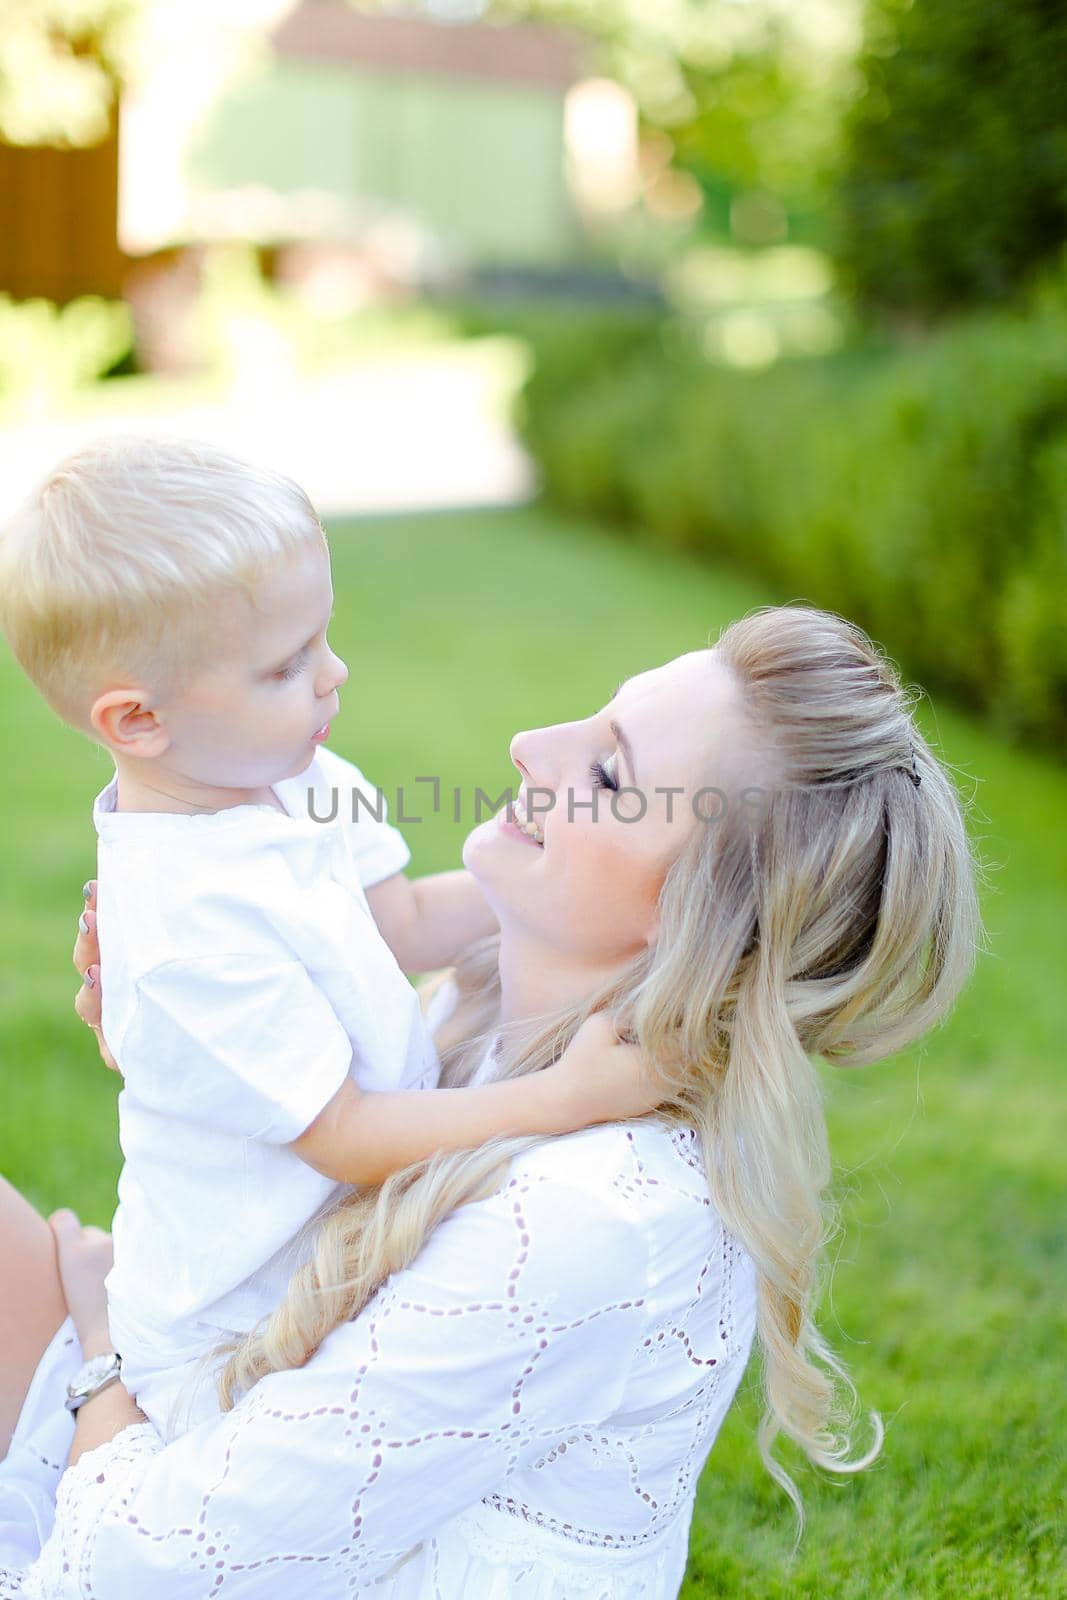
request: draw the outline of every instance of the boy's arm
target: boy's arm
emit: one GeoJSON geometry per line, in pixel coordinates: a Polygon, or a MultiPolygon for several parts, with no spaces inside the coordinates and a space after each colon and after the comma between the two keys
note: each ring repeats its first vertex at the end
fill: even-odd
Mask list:
{"type": "Polygon", "coordinates": [[[519,1079],[467,1088],[365,1093],[349,1078],[307,1130],[290,1146],[309,1166],[338,1182],[377,1184],[396,1171],[439,1152],[475,1148],[500,1135],[560,1135],[589,1125],[640,1115],[654,1108],[660,1097],[636,1047],[619,1043],[603,1014],[588,1019],[557,1064],[519,1079]]]}
{"type": "Polygon", "coordinates": [[[401,968],[408,973],[431,972],[452,965],[462,950],[474,942],[497,931],[498,923],[471,874],[463,869],[412,879],[399,872],[366,889],[367,900],[378,928],[401,968]]]}

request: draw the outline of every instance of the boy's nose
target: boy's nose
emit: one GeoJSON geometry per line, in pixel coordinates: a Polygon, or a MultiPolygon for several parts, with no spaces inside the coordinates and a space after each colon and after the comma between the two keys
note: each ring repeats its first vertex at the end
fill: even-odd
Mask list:
{"type": "Polygon", "coordinates": [[[316,687],[320,698],[340,688],[349,680],[349,670],[346,664],[342,659],[331,652],[329,661],[316,687]]]}

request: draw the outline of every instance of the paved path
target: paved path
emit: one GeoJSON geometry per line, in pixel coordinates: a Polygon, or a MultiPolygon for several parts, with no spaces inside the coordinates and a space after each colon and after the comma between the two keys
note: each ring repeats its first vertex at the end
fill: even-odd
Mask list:
{"type": "Polygon", "coordinates": [[[107,431],[194,435],[249,459],[278,468],[301,482],[322,515],[378,513],[511,503],[529,498],[534,486],[533,469],[506,421],[507,402],[520,376],[519,358],[506,347],[489,342],[380,359],[356,369],[299,379],[276,366],[258,370],[247,366],[227,395],[209,403],[176,402],[165,408],[123,412],[120,384],[102,386],[100,408],[0,426],[0,518],[5,517],[54,463],[83,443],[107,431]]]}

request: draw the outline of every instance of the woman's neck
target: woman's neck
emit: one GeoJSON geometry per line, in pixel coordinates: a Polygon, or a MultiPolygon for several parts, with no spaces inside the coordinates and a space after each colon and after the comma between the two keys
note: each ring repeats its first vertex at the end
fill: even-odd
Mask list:
{"type": "Polygon", "coordinates": [[[562,951],[525,936],[521,931],[502,926],[499,950],[499,967],[501,986],[501,1023],[521,1022],[537,1016],[550,1014],[581,1003],[619,974],[619,964],[583,962],[570,951],[562,951]]]}

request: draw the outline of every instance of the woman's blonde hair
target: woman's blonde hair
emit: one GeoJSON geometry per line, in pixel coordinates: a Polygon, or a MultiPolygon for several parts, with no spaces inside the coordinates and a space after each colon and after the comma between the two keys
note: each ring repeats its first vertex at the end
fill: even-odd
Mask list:
{"type": "MultiPolygon", "coordinates": [[[[498,1047],[498,1077],[534,1072],[555,1060],[586,1016],[604,1008],[658,1069],[665,1086],[660,1116],[691,1125],[701,1138],[710,1196],[727,1229],[749,1250],[758,1272],[757,1326],[766,1404],[759,1440],[764,1463],[802,1513],[795,1485],[771,1449],[779,1432],[788,1435],[817,1465],[841,1473],[864,1468],[881,1449],[881,1422],[865,1455],[852,1455],[855,1390],[813,1322],[819,1266],[827,1234],[830,1166],[815,1056],[846,1066],[871,1062],[912,1042],[946,1015],[971,970],[980,932],[972,853],[956,788],[916,727],[895,670],[860,629],[830,613],[796,606],[763,609],[727,627],[714,651],[737,685],[762,786],[760,805],[734,806],[717,825],[697,826],[664,878],[657,943],[583,1004],[504,1035],[498,1047]]],[[[442,1155],[396,1174],[375,1190],[352,1193],[323,1224],[311,1260],[296,1274],[284,1303],[231,1354],[219,1386],[225,1406],[269,1371],[303,1365],[333,1327],[358,1313],[382,1282],[415,1258],[433,1227],[457,1206],[494,1192],[512,1155],[532,1142],[508,1140],[468,1153],[442,1155]]],[[[460,1003],[438,1038],[445,1083],[467,1082],[496,1030],[500,1004],[494,939],[470,951],[455,971],[460,1003]]]]}
{"type": "Polygon", "coordinates": [[[303,490],[282,475],[247,463],[194,440],[118,435],[89,444],[65,460],[39,485],[0,534],[0,624],[18,661],[52,706],[67,721],[87,731],[89,705],[110,678],[132,675],[152,688],[175,687],[217,642],[216,602],[225,595],[250,589],[267,569],[312,543],[325,547],[321,525],[303,490]]]}

